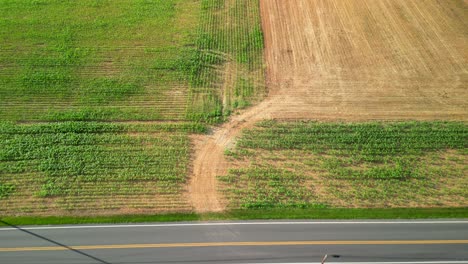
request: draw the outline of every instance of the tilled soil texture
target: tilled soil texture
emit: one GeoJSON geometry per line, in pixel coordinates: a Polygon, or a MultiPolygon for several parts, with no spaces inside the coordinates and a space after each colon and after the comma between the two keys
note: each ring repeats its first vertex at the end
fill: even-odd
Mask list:
{"type": "Polygon", "coordinates": [[[282,98],[272,111],[272,118],[339,119],[347,120],[396,119],[415,119],[422,120],[433,119],[466,120],[468,116],[468,63],[468,20],[466,14],[468,4],[464,1],[413,0],[261,0],[261,8],[266,51],[267,79],[271,95],[282,98]]]}

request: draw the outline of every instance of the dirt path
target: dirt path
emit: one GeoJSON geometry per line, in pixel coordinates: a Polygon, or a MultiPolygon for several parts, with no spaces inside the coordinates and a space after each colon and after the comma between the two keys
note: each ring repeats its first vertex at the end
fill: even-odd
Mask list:
{"type": "Polygon", "coordinates": [[[195,152],[193,170],[189,188],[189,198],[197,212],[222,211],[227,203],[217,191],[217,176],[226,175],[228,166],[224,156],[225,149],[233,146],[234,141],[241,131],[266,118],[285,119],[352,120],[399,120],[403,119],[424,120],[468,120],[468,89],[468,53],[466,47],[468,32],[463,14],[467,2],[459,4],[455,1],[386,0],[377,1],[357,0],[260,0],[265,44],[266,77],[269,94],[265,101],[234,116],[230,120],[207,136],[198,136],[193,138],[195,152]]]}
{"type": "Polygon", "coordinates": [[[189,186],[189,197],[196,212],[218,212],[225,209],[226,203],[218,192],[217,180],[217,176],[225,175],[227,173],[228,165],[224,155],[225,150],[234,146],[235,139],[241,132],[245,128],[251,127],[260,120],[270,118],[269,114],[275,99],[268,99],[253,107],[235,116],[231,117],[230,121],[224,124],[220,127],[214,129],[210,135],[195,136],[191,139],[194,145],[194,156],[192,176],[189,186]]]}

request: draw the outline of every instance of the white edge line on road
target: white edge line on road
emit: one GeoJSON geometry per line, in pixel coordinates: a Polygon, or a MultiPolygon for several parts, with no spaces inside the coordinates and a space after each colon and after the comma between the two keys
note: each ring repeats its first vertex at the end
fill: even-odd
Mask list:
{"type": "MultiPolygon", "coordinates": [[[[84,229],[107,228],[130,228],[153,227],[182,227],[205,226],[225,226],[248,225],[318,225],[355,224],[390,224],[394,225],[403,224],[468,224],[468,221],[359,221],[361,222],[353,221],[334,221],[329,222],[323,221],[321,222],[307,221],[301,222],[224,222],[202,223],[185,223],[163,224],[132,224],[98,225],[56,226],[21,227],[22,229],[29,230],[42,230],[65,229],[84,229]]],[[[0,228],[0,231],[7,231],[18,230],[15,228],[10,228],[0,228]]]]}
{"type": "MultiPolygon", "coordinates": [[[[416,262],[328,262],[326,263],[335,264],[468,264],[468,261],[420,261],[416,262]]],[[[320,264],[320,262],[304,262],[298,263],[300,262],[296,263],[245,263],[248,264],[320,264]]]]}

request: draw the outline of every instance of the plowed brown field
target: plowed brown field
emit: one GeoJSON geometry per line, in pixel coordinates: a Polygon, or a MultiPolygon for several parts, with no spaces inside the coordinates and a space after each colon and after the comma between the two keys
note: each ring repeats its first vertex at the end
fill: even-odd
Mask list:
{"type": "Polygon", "coordinates": [[[468,17],[466,12],[468,5],[465,1],[454,0],[261,0],[261,7],[266,49],[267,77],[270,95],[281,98],[279,104],[271,111],[274,118],[349,119],[355,120],[382,119],[467,119],[468,93],[468,17]]]}

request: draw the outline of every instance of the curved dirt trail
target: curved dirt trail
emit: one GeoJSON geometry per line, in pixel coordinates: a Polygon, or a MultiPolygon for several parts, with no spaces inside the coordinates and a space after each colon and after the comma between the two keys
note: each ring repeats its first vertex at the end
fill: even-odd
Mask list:
{"type": "Polygon", "coordinates": [[[194,145],[194,156],[192,176],[189,186],[189,198],[196,212],[218,212],[225,209],[226,203],[218,193],[217,176],[226,175],[228,167],[224,154],[226,149],[234,146],[234,141],[244,128],[252,127],[257,122],[263,119],[269,118],[270,109],[274,99],[268,99],[236,116],[231,117],[230,121],[214,129],[210,135],[195,136],[191,139],[194,145]]]}

